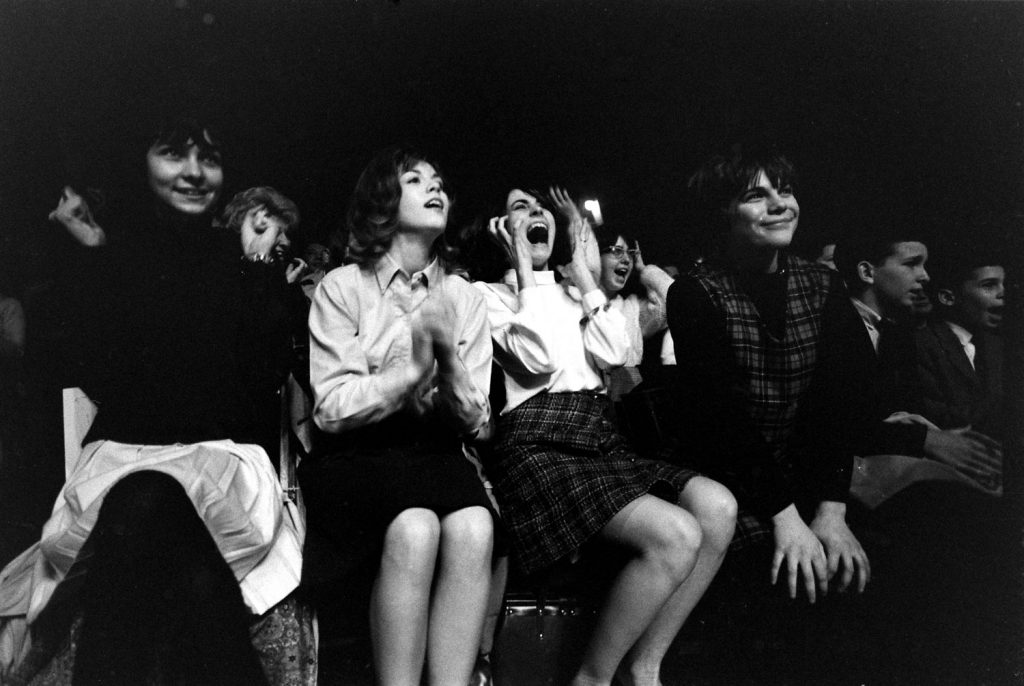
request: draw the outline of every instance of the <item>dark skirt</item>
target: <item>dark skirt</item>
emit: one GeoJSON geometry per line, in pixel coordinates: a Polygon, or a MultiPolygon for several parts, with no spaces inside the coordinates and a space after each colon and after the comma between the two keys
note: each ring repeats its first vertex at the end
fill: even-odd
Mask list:
{"type": "Polygon", "coordinates": [[[648,492],[675,504],[687,482],[699,473],[683,467],[640,459],[608,418],[608,398],[594,393],[544,393],[528,400],[500,419],[498,441],[487,467],[501,508],[514,559],[525,573],[535,572],[575,553],[629,503],[648,492]]]}
{"type": "Polygon", "coordinates": [[[319,435],[316,455],[300,464],[299,478],[310,524],[338,549],[344,567],[353,569],[364,563],[375,565],[379,559],[385,530],[402,511],[412,508],[425,508],[441,516],[472,506],[484,507],[492,514],[497,540],[500,529],[498,516],[478,474],[477,467],[463,452],[462,443],[451,428],[441,425],[426,425],[414,419],[396,416],[370,427],[334,436],[319,435]]]}

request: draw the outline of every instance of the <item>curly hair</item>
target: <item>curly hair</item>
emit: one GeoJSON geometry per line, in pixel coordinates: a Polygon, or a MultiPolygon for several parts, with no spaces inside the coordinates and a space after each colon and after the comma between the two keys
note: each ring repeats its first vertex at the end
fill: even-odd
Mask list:
{"type": "Polygon", "coordinates": [[[221,225],[236,232],[240,232],[245,216],[249,211],[262,206],[268,214],[281,220],[284,224],[284,232],[287,234],[299,224],[300,218],[299,210],[294,202],[270,186],[257,186],[238,193],[227,204],[224,209],[220,221],[221,225]]]}
{"type": "MultiPolygon", "coordinates": [[[[394,236],[399,226],[399,208],[402,192],[400,181],[401,174],[412,169],[420,162],[430,164],[443,179],[444,174],[434,160],[418,151],[402,146],[391,146],[375,154],[359,177],[346,214],[345,228],[347,232],[346,261],[368,266],[373,264],[389,250],[394,236]]],[[[456,254],[443,235],[435,244],[435,253],[447,269],[455,260],[456,254]]],[[[453,193],[448,190],[450,204],[454,204],[453,193]]]]}

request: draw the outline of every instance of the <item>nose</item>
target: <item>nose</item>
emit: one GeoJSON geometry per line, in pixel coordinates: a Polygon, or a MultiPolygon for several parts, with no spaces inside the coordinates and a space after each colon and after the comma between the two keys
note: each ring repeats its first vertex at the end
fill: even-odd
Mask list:
{"type": "Polygon", "coordinates": [[[930,277],[923,265],[919,270],[918,282],[922,283],[927,283],[930,281],[930,277]]]}
{"type": "Polygon", "coordinates": [[[768,209],[770,213],[777,214],[781,213],[786,210],[787,206],[783,198],[773,189],[769,193],[767,197],[768,209]]]}
{"type": "Polygon", "coordinates": [[[201,178],[201,167],[198,155],[194,151],[185,156],[183,163],[184,165],[182,173],[183,176],[190,179],[197,179],[201,178]]]}
{"type": "Polygon", "coordinates": [[[427,189],[427,193],[439,193],[441,189],[441,182],[437,179],[432,179],[428,184],[427,189]]]}

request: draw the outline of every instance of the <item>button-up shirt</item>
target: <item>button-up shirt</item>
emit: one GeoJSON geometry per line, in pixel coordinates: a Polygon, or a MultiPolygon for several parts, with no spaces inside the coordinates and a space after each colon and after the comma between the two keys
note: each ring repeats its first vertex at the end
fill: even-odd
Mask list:
{"type": "Polygon", "coordinates": [[[323,278],[314,295],[309,316],[311,384],[315,397],[314,420],[323,431],[337,433],[375,423],[403,409],[417,416],[435,414],[454,423],[462,433],[471,434],[488,425],[490,414],[488,399],[492,356],[486,306],[482,297],[463,278],[445,273],[435,258],[424,270],[409,274],[387,253],[372,267],[349,265],[333,270],[323,278]],[[452,309],[453,339],[461,369],[441,380],[436,370],[414,387],[408,385],[407,369],[411,362],[414,318],[429,294],[438,291],[452,309]]]}
{"type": "Polygon", "coordinates": [[[583,295],[577,288],[556,283],[552,271],[534,271],[537,285],[519,291],[515,271],[509,270],[501,284],[489,284],[478,282],[474,285],[485,295],[495,350],[495,359],[504,369],[507,403],[501,414],[508,413],[524,401],[541,392],[606,391],[601,372],[625,364],[630,345],[622,312],[608,306],[607,298],[598,288],[583,295]]]}
{"type": "Polygon", "coordinates": [[[967,358],[972,367],[976,369],[975,361],[976,353],[976,347],[972,340],[974,335],[963,327],[953,322],[947,320],[946,323],[958,340],[963,348],[967,358]]]}

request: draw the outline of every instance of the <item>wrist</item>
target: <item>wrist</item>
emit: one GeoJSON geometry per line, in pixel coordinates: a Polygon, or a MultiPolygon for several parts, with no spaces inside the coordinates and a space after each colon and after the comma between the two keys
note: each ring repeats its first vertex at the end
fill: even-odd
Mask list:
{"type": "Polygon", "coordinates": [[[837,519],[845,521],[847,507],[845,503],[836,501],[823,501],[818,505],[814,519],[837,519]]]}

